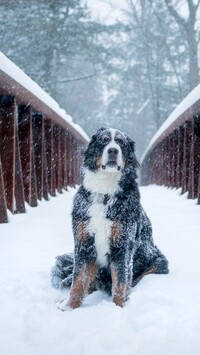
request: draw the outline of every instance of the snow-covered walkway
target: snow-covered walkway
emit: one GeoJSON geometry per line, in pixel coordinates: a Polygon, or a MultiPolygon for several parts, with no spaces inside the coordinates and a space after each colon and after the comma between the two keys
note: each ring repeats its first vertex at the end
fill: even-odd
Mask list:
{"type": "Polygon", "coordinates": [[[160,187],[150,186],[141,189],[143,204],[153,224],[155,241],[168,258],[170,265],[170,275],[150,275],[145,277],[132,291],[126,307],[122,309],[114,305],[109,297],[100,292],[96,292],[86,298],[83,306],[75,311],[62,312],[56,309],[56,301],[69,292],[52,289],[50,282],[50,270],[55,256],[73,249],[70,215],[73,190],[55,198],[50,202],[42,201],[39,207],[34,209],[30,208],[27,214],[11,216],[11,223],[0,226],[0,354],[7,355],[147,355],[200,355],[200,207],[184,196],[178,196],[180,192],[160,187]]]}

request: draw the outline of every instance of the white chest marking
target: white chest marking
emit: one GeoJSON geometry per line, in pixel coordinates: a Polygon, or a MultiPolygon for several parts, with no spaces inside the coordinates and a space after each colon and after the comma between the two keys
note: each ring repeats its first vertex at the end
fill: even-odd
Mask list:
{"type": "Polygon", "coordinates": [[[100,170],[93,172],[86,169],[85,172],[83,183],[84,187],[89,191],[95,194],[102,193],[100,194],[105,194],[114,195],[119,189],[119,182],[122,175],[122,173],[118,171],[110,172],[110,173],[100,170]]]}
{"type": "Polygon", "coordinates": [[[109,240],[112,222],[110,220],[106,219],[106,214],[108,206],[98,202],[94,200],[89,210],[89,214],[91,218],[89,224],[89,231],[90,233],[95,235],[95,245],[97,253],[97,261],[100,266],[106,266],[107,264],[107,256],[109,252],[109,240]]]}

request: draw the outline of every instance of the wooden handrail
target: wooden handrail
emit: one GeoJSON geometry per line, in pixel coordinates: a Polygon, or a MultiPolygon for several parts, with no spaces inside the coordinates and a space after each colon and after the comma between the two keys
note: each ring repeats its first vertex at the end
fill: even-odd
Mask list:
{"type": "Polygon", "coordinates": [[[159,130],[153,138],[146,151],[142,159],[141,182],[143,185],[152,184],[164,185],[170,187],[181,188],[182,193],[188,192],[188,198],[197,199],[197,203],[200,204],[200,85],[198,85],[182,102],[174,111],[159,130]]]}
{"type": "Polygon", "coordinates": [[[43,198],[48,200],[48,195],[55,196],[57,191],[61,193],[63,189],[67,189],[67,186],[74,186],[80,182],[81,151],[87,143],[87,137],[81,129],[71,121],[69,116],[62,110],[59,107],[56,102],[10,61],[0,53],[0,224],[8,221],[7,209],[14,213],[20,213],[25,212],[25,201],[31,206],[37,206],[37,201],[43,198]],[[1,57],[3,60],[3,65],[1,65],[1,57]]]}

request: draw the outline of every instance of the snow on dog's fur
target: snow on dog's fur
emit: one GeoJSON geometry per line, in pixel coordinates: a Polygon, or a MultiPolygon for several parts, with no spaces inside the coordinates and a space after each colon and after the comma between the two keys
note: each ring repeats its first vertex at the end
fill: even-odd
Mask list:
{"type": "Polygon", "coordinates": [[[52,270],[52,282],[55,287],[71,286],[69,301],[60,304],[60,309],[65,309],[65,307],[76,308],[80,306],[85,295],[99,289],[107,292],[112,295],[114,303],[122,307],[128,298],[129,290],[145,275],[152,273],[168,273],[168,263],[166,258],[153,243],[151,223],[141,205],[139,191],[136,179],[137,177],[136,171],[138,164],[135,154],[135,144],[129,136],[122,132],[109,128],[101,128],[93,135],[85,153],[83,182],[76,194],[74,200],[72,218],[75,248],[74,246],[74,255],[66,254],[57,257],[55,265],[52,270]]]}

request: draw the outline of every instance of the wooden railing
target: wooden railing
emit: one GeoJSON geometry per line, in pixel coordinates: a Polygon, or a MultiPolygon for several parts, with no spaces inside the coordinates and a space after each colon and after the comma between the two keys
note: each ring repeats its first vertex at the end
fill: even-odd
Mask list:
{"type": "Polygon", "coordinates": [[[31,206],[37,206],[37,201],[43,198],[47,200],[49,195],[55,196],[57,192],[61,193],[63,189],[67,189],[67,186],[74,186],[80,183],[80,175],[81,151],[87,142],[87,138],[76,125],[65,120],[67,116],[41,88],[32,88],[34,83],[10,61],[3,56],[4,64],[2,69],[0,61],[0,223],[8,222],[8,215],[7,210],[10,210],[12,214],[25,212],[25,201],[31,206]],[[15,75],[18,70],[19,81],[11,75],[9,75],[9,66],[11,66],[11,73],[15,68],[15,75]],[[6,60],[6,70],[4,70],[5,62],[6,60]]]}
{"type": "Polygon", "coordinates": [[[188,192],[188,198],[197,199],[197,203],[200,204],[200,84],[189,94],[185,100],[181,103],[155,135],[146,151],[142,160],[141,181],[142,185],[153,184],[164,185],[168,187],[181,188],[182,193],[188,192]]]}

